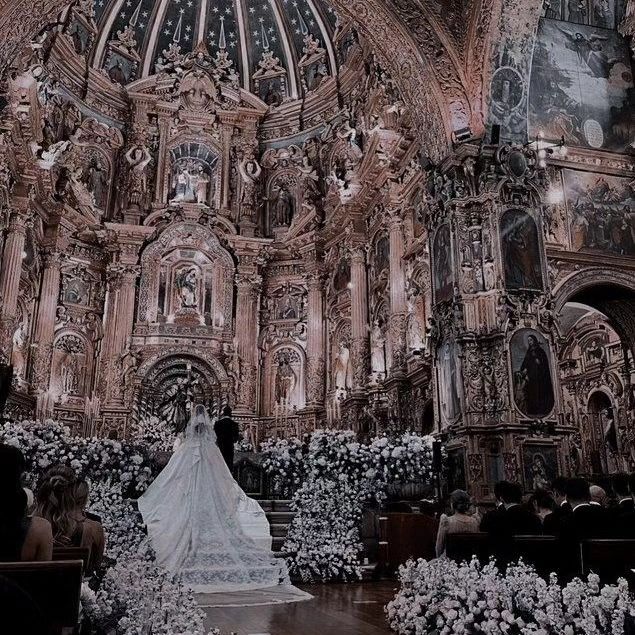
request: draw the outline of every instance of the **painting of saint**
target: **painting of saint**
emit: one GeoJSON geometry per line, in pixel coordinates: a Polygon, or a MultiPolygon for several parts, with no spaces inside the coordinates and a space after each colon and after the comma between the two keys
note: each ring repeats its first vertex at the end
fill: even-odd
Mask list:
{"type": "Polygon", "coordinates": [[[435,302],[439,302],[451,299],[453,292],[453,268],[451,246],[450,229],[449,225],[445,224],[438,229],[434,239],[433,247],[434,287],[434,296],[435,302]]]}
{"type": "Polygon", "coordinates": [[[558,474],[558,467],[556,447],[552,446],[536,444],[525,444],[522,450],[523,472],[525,487],[526,491],[534,491],[538,489],[548,489],[552,481],[558,474]]]}
{"type": "Polygon", "coordinates": [[[529,329],[521,329],[515,333],[510,342],[510,351],[514,384],[514,396],[517,407],[525,415],[531,417],[542,417],[548,415],[553,409],[555,401],[549,347],[545,338],[535,330],[529,329]]]}
{"type": "Polygon", "coordinates": [[[192,266],[178,273],[175,281],[179,296],[180,308],[196,308],[198,303],[197,292],[198,292],[197,273],[196,268],[192,266]]]}
{"type": "MultiPolygon", "coordinates": [[[[529,96],[529,136],[534,139],[540,132],[548,141],[558,141],[563,136],[567,144],[624,152],[632,142],[635,125],[635,105],[633,101],[633,78],[628,48],[623,38],[615,31],[588,25],[587,4],[574,0],[568,0],[567,14],[569,22],[541,19],[533,57],[529,96]]],[[[603,23],[612,19],[601,2],[596,2],[593,11],[592,21],[603,23]]]]}
{"type": "Polygon", "coordinates": [[[635,187],[630,179],[564,169],[565,195],[571,221],[571,248],[576,251],[600,251],[627,257],[635,256],[635,187]]]}
{"type": "Polygon", "coordinates": [[[78,305],[87,305],[90,300],[90,284],[78,277],[70,277],[65,280],[63,296],[63,302],[78,305]]]}
{"type": "Polygon", "coordinates": [[[447,423],[453,422],[461,414],[461,407],[459,393],[459,386],[460,378],[458,368],[456,347],[453,341],[447,339],[442,345],[437,354],[437,365],[438,387],[439,400],[441,405],[441,411],[447,423]]]}
{"type": "Polygon", "coordinates": [[[511,289],[542,289],[542,271],[537,229],[534,220],[525,212],[518,210],[509,210],[501,217],[501,238],[504,266],[506,288],[511,289]]]}

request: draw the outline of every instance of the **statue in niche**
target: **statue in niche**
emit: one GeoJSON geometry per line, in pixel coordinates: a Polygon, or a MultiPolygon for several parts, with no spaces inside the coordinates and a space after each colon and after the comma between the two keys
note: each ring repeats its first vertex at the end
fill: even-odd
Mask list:
{"type": "Polygon", "coordinates": [[[77,391],[78,381],[78,372],[79,370],[76,357],[71,354],[67,354],[62,361],[60,368],[60,380],[62,392],[64,394],[72,394],[77,391]]]}
{"type": "Polygon", "coordinates": [[[252,155],[248,155],[239,163],[238,168],[242,181],[240,200],[241,204],[252,209],[255,204],[258,187],[258,181],[262,173],[262,169],[260,165],[252,155]]]}
{"type": "Polygon", "coordinates": [[[96,343],[103,339],[104,331],[102,323],[98,316],[93,312],[89,312],[83,317],[84,330],[92,342],[96,343]]]}
{"type": "Polygon", "coordinates": [[[294,202],[291,194],[285,186],[276,187],[277,191],[275,198],[274,211],[272,222],[274,227],[288,227],[291,225],[294,214],[294,202]]]}
{"type": "Polygon", "coordinates": [[[181,306],[184,309],[197,307],[197,272],[196,268],[192,266],[184,270],[178,274],[175,280],[179,295],[181,306]]]}
{"type": "Polygon", "coordinates": [[[128,204],[139,206],[148,190],[147,175],[147,169],[152,159],[149,149],[144,145],[135,145],[129,149],[125,155],[125,158],[128,163],[129,167],[128,204]]]}
{"type": "Polygon", "coordinates": [[[95,205],[100,209],[104,209],[106,205],[108,179],[107,176],[107,168],[102,162],[97,159],[93,159],[85,171],[83,171],[83,181],[89,191],[92,193],[95,205]]]}
{"type": "Polygon", "coordinates": [[[376,379],[383,379],[386,374],[386,361],[385,338],[383,334],[378,320],[375,320],[371,332],[370,340],[371,344],[371,371],[376,379]]]}
{"type": "Polygon", "coordinates": [[[446,421],[451,422],[455,420],[461,413],[460,399],[457,386],[460,379],[456,361],[457,359],[455,344],[450,340],[446,340],[440,349],[438,357],[439,389],[439,396],[442,408],[446,421]]]}
{"type": "Polygon", "coordinates": [[[275,404],[287,405],[290,404],[297,382],[297,376],[291,365],[289,355],[286,351],[278,356],[278,365],[276,370],[275,385],[275,404]]]}
{"type": "Polygon", "coordinates": [[[409,302],[408,311],[409,313],[407,327],[407,343],[408,349],[412,351],[416,350],[420,350],[424,348],[424,329],[417,313],[417,306],[409,302]]]}
{"type": "Polygon", "coordinates": [[[339,345],[339,350],[335,364],[335,388],[341,390],[348,390],[352,388],[352,368],[350,358],[350,350],[343,340],[339,345]]]}
{"type": "Polygon", "coordinates": [[[24,379],[24,373],[26,368],[25,351],[25,347],[27,338],[25,324],[21,322],[13,335],[12,341],[11,360],[11,364],[13,367],[13,376],[19,380],[24,379]]]}
{"type": "Polygon", "coordinates": [[[198,171],[196,174],[196,202],[199,204],[207,204],[208,188],[210,181],[203,168],[203,166],[199,166],[198,171]]]}

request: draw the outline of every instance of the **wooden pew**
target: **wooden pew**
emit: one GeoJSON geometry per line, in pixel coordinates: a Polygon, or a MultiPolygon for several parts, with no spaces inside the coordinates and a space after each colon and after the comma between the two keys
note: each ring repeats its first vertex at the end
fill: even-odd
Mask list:
{"type": "MultiPolygon", "coordinates": [[[[83,563],[81,559],[71,561],[0,563],[0,575],[14,584],[26,593],[51,625],[53,634],[65,635],[77,632],[79,615],[83,563]]],[[[6,616],[1,616],[0,620],[5,620],[6,616]]],[[[4,621],[3,627],[7,625],[4,621]]]]}
{"type": "Polygon", "coordinates": [[[633,578],[631,570],[635,568],[635,539],[595,539],[583,541],[581,545],[582,561],[582,571],[585,576],[591,572],[598,573],[603,583],[614,583],[619,577],[623,577],[632,582],[633,578]]]}
{"type": "Polygon", "coordinates": [[[431,559],[435,557],[435,544],[438,524],[436,520],[424,515],[415,513],[387,513],[381,515],[379,519],[379,564],[386,570],[391,572],[397,569],[399,565],[403,564],[410,558],[420,558],[431,559]]]}
{"type": "Polygon", "coordinates": [[[85,573],[90,561],[90,555],[91,551],[90,547],[54,547],[52,555],[52,561],[72,561],[81,560],[83,563],[83,572],[85,573]]]}
{"type": "Polygon", "coordinates": [[[487,533],[479,532],[473,533],[462,533],[448,534],[446,537],[446,553],[447,557],[458,562],[466,561],[470,562],[475,555],[482,564],[487,563],[489,558],[489,537],[487,533]]]}
{"type": "Polygon", "coordinates": [[[558,573],[559,567],[559,551],[558,542],[556,538],[552,536],[540,535],[517,535],[513,537],[513,557],[514,561],[522,558],[523,562],[532,565],[541,576],[548,577],[551,572],[558,573]]]}

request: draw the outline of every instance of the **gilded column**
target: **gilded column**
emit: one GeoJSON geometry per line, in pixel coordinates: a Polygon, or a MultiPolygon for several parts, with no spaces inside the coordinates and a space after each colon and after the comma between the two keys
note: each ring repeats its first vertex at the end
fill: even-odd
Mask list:
{"type": "Polygon", "coordinates": [[[406,334],[406,321],[407,311],[406,304],[405,273],[403,264],[404,244],[402,211],[400,207],[388,211],[389,216],[390,266],[390,311],[391,315],[390,326],[390,332],[392,356],[392,370],[400,369],[403,365],[405,360],[406,334]]]}
{"type": "Polygon", "coordinates": [[[42,278],[33,338],[31,376],[31,387],[37,392],[46,392],[49,388],[50,374],[55,324],[55,318],[60,286],[61,273],[60,269],[62,257],[59,248],[47,248],[44,253],[42,278]]]}
{"type": "Polygon", "coordinates": [[[367,278],[366,265],[366,254],[363,245],[357,244],[350,247],[351,273],[351,326],[352,348],[353,380],[354,391],[363,390],[366,386],[370,371],[368,308],[367,278]]]}
{"type": "Polygon", "coordinates": [[[17,304],[27,228],[27,214],[22,210],[12,211],[9,221],[0,271],[0,358],[4,357],[9,358],[12,332],[15,324],[17,304]]]}
{"type": "Polygon", "coordinates": [[[262,281],[262,277],[252,271],[241,270],[240,266],[236,277],[237,291],[236,318],[236,342],[239,367],[239,375],[236,388],[237,410],[241,412],[255,413],[257,401],[257,389],[258,337],[258,318],[259,300],[262,281]]]}

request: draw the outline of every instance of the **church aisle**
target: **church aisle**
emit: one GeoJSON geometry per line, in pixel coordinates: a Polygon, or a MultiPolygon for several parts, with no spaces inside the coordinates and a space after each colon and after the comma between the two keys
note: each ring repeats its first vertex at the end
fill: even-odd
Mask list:
{"type": "Polygon", "coordinates": [[[314,596],[313,600],[298,603],[263,606],[210,608],[206,609],[207,617],[206,624],[207,628],[218,627],[224,635],[234,632],[238,635],[327,635],[331,634],[344,635],[386,635],[391,632],[388,628],[383,606],[395,595],[397,584],[395,580],[382,582],[345,584],[309,585],[300,587],[314,596]]]}

